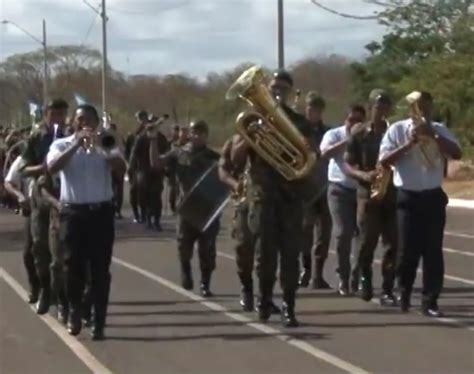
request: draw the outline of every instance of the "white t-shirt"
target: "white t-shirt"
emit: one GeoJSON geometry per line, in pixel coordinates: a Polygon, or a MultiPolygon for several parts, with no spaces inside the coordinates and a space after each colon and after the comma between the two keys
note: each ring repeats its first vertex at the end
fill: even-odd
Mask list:
{"type": "Polygon", "coordinates": [[[30,178],[22,178],[20,170],[23,164],[23,160],[21,156],[18,156],[15,160],[11,165],[9,170],[5,178],[5,182],[13,184],[22,191],[25,196],[31,198],[32,192],[32,186],[33,180],[30,178]]]}
{"type": "MultiPolygon", "coordinates": [[[[353,189],[357,189],[357,182],[345,173],[344,158],[345,147],[343,147],[334,157],[330,159],[328,167],[328,180],[331,182],[340,184],[347,188],[353,189]]],[[[345,125],[328,130],[324,135],[320,145],[321,152],[323,152],[330,147],[339,142],[345,139],[349,136],[345,125]]]]}
{"type": "MultiPolygon", "coordinates": [[[[58,173],[60,178],[60,202],[71,204],[84,204],[106,202],[112,200],[113,194],[110,168],[107,164],[105,155],[99,151],[92,151],[89,153],[81,146],[71,158],[64,168],[58,173]]],[[[75,140],[74,135],[68,137],[59,139],[53,142],[47,156],[48,166],[63,152],[73,144],[75,140]]]]}
{"type": "MultiPolygon", "coordinates": [[[[398,160],[394,165],[393,183],[396,187],[412,191],[420,191],[434,189],[440,187],[442,183],[444,174],[444,162],[434,163],[434,167],[427,167],[422,162],[419,145],[415,145],[404,154],[398,160]]],[[[408,143],[413,123],[411,119],[407,119],[395,123],[390,126],[384,136],[381,143],[379,155],[379,159],[381,159],[390,152],[408,143]]],[[[458,144],[458,142],[452,133],[442,123],[432,123],[434,130],[440,135],[458,144]]]]}

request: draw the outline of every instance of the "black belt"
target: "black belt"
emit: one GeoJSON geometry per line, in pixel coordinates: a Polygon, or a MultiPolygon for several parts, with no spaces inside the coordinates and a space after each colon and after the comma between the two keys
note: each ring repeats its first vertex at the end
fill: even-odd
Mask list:
{"type": "Polygon", "coordinates": [[[82,210],[93,211],[100,210],[100,209],[112,207],[113,205],[112,201],[104,201],[106,202],[91,203],[79,204],[63,203],[62,206],[69,209],[78,210],[82,210]]]}

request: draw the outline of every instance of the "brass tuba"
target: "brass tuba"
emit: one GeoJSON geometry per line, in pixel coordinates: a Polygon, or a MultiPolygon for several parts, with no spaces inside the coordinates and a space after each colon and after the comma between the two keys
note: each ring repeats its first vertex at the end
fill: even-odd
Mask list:
{"type": "Polygon", "coordinates": [[[227,92],[226,99],[233,100],[239,98],[247,102],[253,108],[239,114],[236,120],[237,132],[247,141],[254,151],[287,180],[291,181],[303,178],[311,171],[316,161],[316,154],[311,150],[309,145],[302,135],[290,120],[282,108],[273,98],[265,85],[265,78],[261,67],[253,66],[245,71],[234,83],[227,92]]]}

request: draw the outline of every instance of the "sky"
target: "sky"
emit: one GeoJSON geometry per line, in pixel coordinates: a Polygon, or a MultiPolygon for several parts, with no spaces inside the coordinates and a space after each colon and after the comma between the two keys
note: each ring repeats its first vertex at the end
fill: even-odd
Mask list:
{"type": "MultiPolygon", "coordinates": [[[[230,69],[243,62],[259,63],[274,68],[277,64],[276,38],[277,34],[277,0],[107,0],[108,24],[108,57],[113,68],[127,74],[171,74],[184,72],[196,77],[205,77],[209,71],[219,72],[230,69]]],[[[371,41],[381,39],[383,28],[374,21],[347,19],[327,12],[317,7],[308,0],[285,0],[285,57],[287,66],[309,56],[326,56],[335,53],[357,59],[362,58],[365,54],[364,46],[371,41]]],[[[100,0],[0,0],[0,20],[13,21],[41,39],[42,35],[42,19],[46,19],[48,45],[81,44],[101,49],[101,19],[84,1],[95,7],[99,6],[100,0]]],[[[0,61],[15,53],[27,52],[40,46],[11,25],[0,25],[0,61]]],[[[320,0],[321,3],[338,11],[361,16],[371,15],[380,8],[360,0],[320,0]]]]}

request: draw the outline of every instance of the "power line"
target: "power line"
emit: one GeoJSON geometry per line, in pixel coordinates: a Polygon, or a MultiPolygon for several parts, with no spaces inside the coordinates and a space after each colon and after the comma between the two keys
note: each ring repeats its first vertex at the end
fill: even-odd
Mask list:
{"type": "Polygon", "coordinates": [[[341,17],[360,20],[374,20],[379,18],[378,14],[370,16],[362,16],[346,14],[327,7],[316,0],[311,0],[312,3],[318,7],[330,13],[337,15],[341,17]]]}
{"type": "Polygon", "coordinates": [[[80,48],[84,46],[91,33],[93,28],[95,25],[98,18],[99,14],[96,14],[93,18],[91,23],[90,24],[82,41],[80,44],[80,48]]]}

